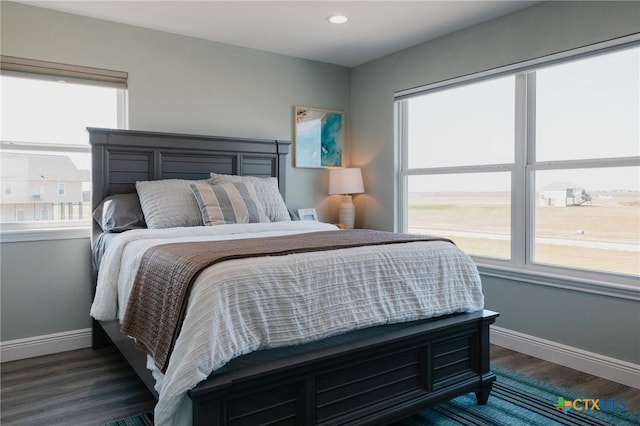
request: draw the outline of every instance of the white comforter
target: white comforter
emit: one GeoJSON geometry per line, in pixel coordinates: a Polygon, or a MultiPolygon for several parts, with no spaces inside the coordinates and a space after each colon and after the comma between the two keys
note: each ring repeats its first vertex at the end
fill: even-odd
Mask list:
{"type": "MultiPolygon", "coordinates": [[[[150,358],[147,364],[154,374],[159,398],[154,417],[157,425],[191,424],[191,402],[186,392],[234,357],[260,349],[302,343],[369,326],[422,319],[457,312],[471,312],[484,308],[479,274],[471,259],[451,243],[436,241],[365,247],[281,256],[241,259],[222,262],[208,268],[199,275],[190,294],[186,316],[165,374],[158,371],[150,358]]],[[[90,314],[98,320],[122,319],[138,265],[145,250],[153,245],[175,242],[257,237],[337,229],[332,225],[315,222],[298,221],[276,223],[127,231],[110,243],[101,263],[96,294],[90,314]]]]}

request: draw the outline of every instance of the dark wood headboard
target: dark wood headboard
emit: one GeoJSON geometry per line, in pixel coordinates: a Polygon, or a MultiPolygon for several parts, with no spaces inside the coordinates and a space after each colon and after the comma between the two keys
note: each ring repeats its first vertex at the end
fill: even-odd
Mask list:
{"type": "Polygon", "coordinates": [[[141,131],[88,128],[92,150],[92,170],[94,202],[93,209],[106,196],[119,193],[135,193],[135,182],[144,180],[175,179],[207,179],[210,172],[239,175],[270,176],[277,177],[283,199],[285,195],[285,161],[291,142],[280,141],[180,134],[141,131]]]}
{"type": "Polygon", "coordinates": [[[112,194],[135,193],[135,181],[169,179],[208,179],[211,172],[225,174],[263,176],[270,176],[278,178],[280,192],[285,200],[286,174],[286,159],[291,143],[287,141],[266,140],[139,131],[92,128],[88,128],[92,150],[92,211],[106,197],[112,194]]]}

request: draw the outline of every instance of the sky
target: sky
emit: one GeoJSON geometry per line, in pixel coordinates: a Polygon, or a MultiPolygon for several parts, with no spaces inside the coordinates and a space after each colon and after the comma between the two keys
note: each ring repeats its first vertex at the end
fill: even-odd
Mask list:
{"type": "Polygon", "coordinates": [[[1,138],[6,141],[19,140],[17,141],[88,145],[88,134],[85,130],[87,126],[117,128],[117,89],[112,88],[54,81],[49,81],[2,76],[1,84],[2,100],[2,119],[1,138]]]}
{"type": "MultiPolygon", "coordinates": [[[[538,161],[551,161],[632,156],[640,156],[640,46],[536,70],[536,154],[538,161]]],[[[516,81],[514,76],[508,76],[425,95],[409,100],[409,168],[512,163],[514,158],[515,99],[516,81]]],[[[538,188],[558,180],[573,182],[592,191],[621,190],[640,190],[640,167],[605,169],[549,171],[535,173],[538,188]]],[[[470,190],[509,191],[509,174],[495,173],[482,176],[449,175],[424,179],[412,179],[412,191],[435,191],[470,190]]]]}
{"type": "MultiPolygon", "coordinates": [[[[3,75],[0,80],[1,104],[1,117],[0,136],[3,141],[38,143],[51,143],[88,146],[89,136],[85,129],[91,127],[118,128],[117,117],[118,108],[117,89],[114,88],[44,80],[19,78],[3,75]]],[[[90,169],[90,155],[69,154],[78,168],[90,169]]]]}

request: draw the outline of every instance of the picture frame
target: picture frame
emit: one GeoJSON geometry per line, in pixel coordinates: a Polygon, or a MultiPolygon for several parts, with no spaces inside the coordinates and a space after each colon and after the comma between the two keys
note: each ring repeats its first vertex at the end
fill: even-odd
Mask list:
{"type": "Polygon", "coordinates": [[[342,167],[343,163],[344,131],[344,113],[340,111],[306,107],[296,105],[294,114],[295,130],[294,139],[295,167],[302,168],[342,167]]]}
{"type": "Polygon", "coordinates": [[[301,221],[318,221],[317,213],[315,208],[305,208],[303,209],[298,209],[298,216],[301,221]]]}

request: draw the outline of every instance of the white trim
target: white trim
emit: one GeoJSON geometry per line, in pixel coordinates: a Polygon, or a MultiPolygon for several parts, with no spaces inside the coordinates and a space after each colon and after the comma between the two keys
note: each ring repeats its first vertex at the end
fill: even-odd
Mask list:
{"type": "Polygon", "coordinates": [[[547,268],[544,272],[539,264],[537,270],[530,270],[523,267],[519,268],[511,266],[485,263],[487,259],[479,259],[472,256],[476,263],[481,276],[488,276],[531,284],[541,285],[619,298],[636,301],[640,301],[640,288],[637,284],[637,279],[632,277],[628,278],[628,283],[621,284],[610,281],[595,279],[596,275],[592,273],[590,277],[585,276],[578,271],[572,270],[573,276],[556,272],[551,268],[547,268]]]}
{"type": "MultiPolygon", "coordinates": [[[[10,243],[32,241],[57,240],[90,238],[90,228],[87,226],[78,226],[74,227],[47,228],[39,229],[23,229],[7,230],[3,229],[0,233],[0,243],[10,243]]],[[[0,227],[4,229],[4,224],[0,227]]]]}
{"type": "Polygon", "coordinates": [[[406,172],[408,168],[408,157],[407,140],[406,132],[408,128],[408,124],[407,101],[394,102],[395,119],[394,117],[395,139],[396,143],[394,145],[397,149],[397,154],[400,161],[400,165],[397,182],[397,195],[396,199],[397,213],[398,220],[394,224],[394,232],[406,232],[408,221],[408,184],[406,172]]]}
{"type": "Polygon", "coordinates": [[[424,168],[415,168],[407,169],[406,167],[401,171],[401,175],[412,176],[410,175],[453,174],[480,173],[511,172],[514,168],[514,163],[503,163],[501,164],[490,164],[461,166],[448,166],[424,168]]]}
{"type": "Polygon", "coordinates": [[[514,150],[514,162],[512,166],[510,194],[511,206],[510,247],[511,245],[510,256],[512,264],[518,267],[523,265],[526,254],[525,245],[512,243],[520,239],[520,231],[528,226],[527,215],[529,205],[527,192],[523,190],[527,185],[526,170],[529,134],[532,129],[529,119],[531,113],[530,102],[531,97],[529,81],[529,74],[515,74],[515,99],[514,105],[515,109],[514,150]]]}
{"type": "Polygon", "coordinates": [[[529,169],[534,171],[543,170],[583,169],[598,168],[623,167],[637,167],[640,163],[640,156],[630,156],[626,157],[608,157],[597,159],[583,159],[567,160],[532,162],[528,165],[529,169]]]}
{"type": "Polygon", "coordinates": [[[638,389],[640,389],[640,365],[620,360],[614,358],[580,349],[555,342],[492,325],[490,335],[491,343],[512,350],[570,368],[638,389]]]}
{"type": "Polygon", "coordinates": [[[91,328],[82,329],[63,332],[8,341],[4,342],[0,342],[0,362],[6,362],[62,352],[90,347],[92,339],[91,328]]]}
{"type": "Polygon", "coordinates": [[[88,143],[84,144],[63,144],[53,143],[31,142],[12,141],[0,140],[0,149],[10,151],[14,150],[23,151],[32,151],[61,152],[66,153],[70,152],[87,153],[91,153],[91,147],[88,143]]]}

